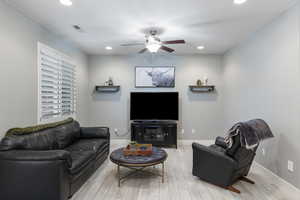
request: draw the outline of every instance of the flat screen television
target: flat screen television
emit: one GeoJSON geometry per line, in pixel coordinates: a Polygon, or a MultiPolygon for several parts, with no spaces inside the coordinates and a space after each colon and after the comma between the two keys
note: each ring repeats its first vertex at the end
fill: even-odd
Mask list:
{"type": "Polygon", "coordinates": [[[179,103],[178,92],[141,92],[132,92],[130,99],[130,119],[135,121],[144,120],[178,120],[178,115],[179,110],[178,105],[179,103]]]}

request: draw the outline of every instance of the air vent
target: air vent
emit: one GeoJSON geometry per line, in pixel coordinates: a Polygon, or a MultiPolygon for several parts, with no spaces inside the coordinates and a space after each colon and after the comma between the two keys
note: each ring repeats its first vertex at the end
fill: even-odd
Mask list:
{"type": "Polygon", "coordinates": [[[81,27],[80,25],[73,25],[72,27],[77,31],[81,33],[84,33],[84,31],[81,27]]]}
{"type": "Polygon", "coordinates": [[[81,27],[78,25],[73,25],[73,28],[76,30],[81,31],[81,27]]]}

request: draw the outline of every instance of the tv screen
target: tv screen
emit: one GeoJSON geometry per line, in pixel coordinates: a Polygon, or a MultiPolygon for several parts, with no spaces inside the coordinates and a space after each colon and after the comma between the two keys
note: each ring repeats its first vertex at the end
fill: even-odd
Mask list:
{"type": "Polygon", "coordinates": [[[142,92],[135,92],[131,94],[130,105],[130,119],[133,120],[178,120],[178,92],[166,92],[154,93],[146,92],[148,93],[142,92]]]}

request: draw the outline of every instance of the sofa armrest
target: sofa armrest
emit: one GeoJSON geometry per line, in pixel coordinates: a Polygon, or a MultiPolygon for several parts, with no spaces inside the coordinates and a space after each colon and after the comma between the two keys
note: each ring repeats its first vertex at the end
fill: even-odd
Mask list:
{"type": "Polygon", "coordinates": [[[211,147],[207,147],[197,143],[193,143],[192,148],[193,146],[193,175],[197,176],[207,181],[220,186],[228,186],[232,184],[232,180],[234,173],[238,166],[238,163],[233,159],[225,154],[225,152],[219,151],[211,147]]]}
{"type": "Polygon", "coordinates": [[[72,164],[72,160],[69,152],[64,150],[52,150],[42,151],[22,150],[13,150],[9,151],[4,151],[0,152],[0,158],[1,160],[20,161],[52,161],[61,160],[66,161],[66,162],[69,168],[72,164]]]}
{"type": "Polygon", "coordinates": [[[6,151],[0,152],[0,189],[1,199],[8,199],[13,200],[24,199],[33,200],[37,199],[48,200],[66,200],[70,195],[70,180],[69,167],[71,163],[71,158],[68,152],[61,150],[39,151],[17,150],[12,150],[10,151],[6,151]]]}
{"type": "Polygon", "coordinates": [[[99,138],[108,139],[108,141],[110,137],[109,128],[107,127],[81,127],[80,130],[80,137],[83,138],[99,138]]]}
{"type": "Polygon", "coordinates": [[[227,143],[225,142],[225,138],[221,137],[217,137],[215,143],[216,145],[221,147],[225,149],[227,148],[227,143]]]}

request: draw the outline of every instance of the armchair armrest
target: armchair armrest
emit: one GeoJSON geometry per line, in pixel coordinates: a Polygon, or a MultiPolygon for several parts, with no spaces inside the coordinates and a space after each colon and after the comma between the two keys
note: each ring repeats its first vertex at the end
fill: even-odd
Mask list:
{"type": "Polygon", "coordinates": [[[109,139],[110,137],[109,128],[107,127],[81,127],[80,130],[80,137],[83,138],[98,138],[109,139]]]}
{"type": "Polygon", "coordinates": [[[225,149],[227,148],[227,143],[225,142],[225,138],[221,137],[217,137],[215,143],[216,145],[221,147],[225,149]]]}
{"type": "Polygon", "coordinates": [[[197,143],[194,143],[192,144],[194,152],[198,153],[196,154],[200,156],[201,156],[202,159],[208,159],[206,160],[212,162],[214,161],[218,163],[216,164],[222,164],[221,166],[228,164],[234,167],[235,165],[237,168],[237,162],[232,158],[228,156],[224,153],[220,151],[218,151],[214,149],[197,143]]]}
{"type": "Polygon", "coordinates": [[[226,187],[232,184],[232,178],[234,173],[238,166],[238,163],[233,159],[225,154],[225,152],[219,151],[211,147],[207,147],[197,143],[193,143],[192,148],[193,146],[193,175],[200,177],[202,179],[220,186],[226,187]]]}
{"type": "Polygon", "coordinates": [[[69,168],[72,164],[72,160],[69,152],[64,150],[49,150],[45,151],[19,150],[13,150],[9,151],[6,151],[0,152],[0,158],[1,160],[20,161],[47,161],[64,160],[67,164],[69,168]]]}

